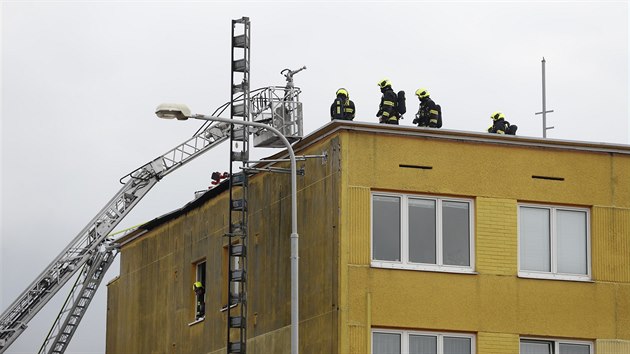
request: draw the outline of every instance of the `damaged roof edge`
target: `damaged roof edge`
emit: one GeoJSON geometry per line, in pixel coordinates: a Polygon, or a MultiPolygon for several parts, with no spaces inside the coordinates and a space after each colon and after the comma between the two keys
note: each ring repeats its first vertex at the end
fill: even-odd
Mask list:
{"type": "Polygon", "coordinates": [[[134,231],[116,240],[116,242],[120,247],[130,242],[139,237],[148,231],[153,229],[161,225],[166,222],[176,218],[194,209],[203,204],[207,201],[227,190],[229,185],[228,180],[226,180],[213,188],[208,190],[197,198],[189,202],[182,207],[157,217],[156,218],[141,225],[134,231]]]}

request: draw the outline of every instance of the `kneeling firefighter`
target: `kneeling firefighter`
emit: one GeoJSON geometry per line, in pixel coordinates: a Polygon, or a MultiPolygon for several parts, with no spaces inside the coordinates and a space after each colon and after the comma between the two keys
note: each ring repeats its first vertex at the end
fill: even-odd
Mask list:
{"type": "Polygon", "coordinates": [[[505,116],[501,111],[497,111],[491,114],[491,118],[493,121],[493,125],[487,129],[489,133],[504,134],[511,135],[515,135],[518,128],[516,125],[512,125],[507,121],[505,120],[505,116]]]}

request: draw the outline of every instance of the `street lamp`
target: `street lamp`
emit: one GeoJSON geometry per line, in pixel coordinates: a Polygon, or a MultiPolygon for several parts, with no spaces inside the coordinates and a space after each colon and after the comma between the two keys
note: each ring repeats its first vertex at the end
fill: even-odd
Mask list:
{"type": "Polygon", "coordinates": [[[286,147],[289,154],[291,165],[291,251],[290,260],[291,258],[291,354],[298,354],[299,342],[299,311],[298,292],[299,288],[298,277],[298,241],[299,237],[297,231],[297,207],[296,158],[292,147],[284,135],[274,127],[263,123],[243,121],[204,115],[199,114],[191,115],[190,109],[185,104],[160,104],[156,109],[155,113],[160,118],[169,119],[186,120],[190,118],[209,121],[213,121],[239,125],[258,127],[270,131],[274,134],[279,137],[286,147]]]}

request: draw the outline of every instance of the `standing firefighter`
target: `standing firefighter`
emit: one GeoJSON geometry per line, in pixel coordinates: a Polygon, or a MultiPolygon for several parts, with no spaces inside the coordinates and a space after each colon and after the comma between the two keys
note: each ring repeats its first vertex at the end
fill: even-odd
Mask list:
{"type": "Polygon", "coordinates": [[[377,112],[376,116],[379,117],[379,123],[392,124],[399,124],[399,119],[400,115],[398,111],[398,103],[397,105],[398,97],[394,91],[391,86],[391,82],[387,79],[383,79],[378,82],[378,86],[380,87],[382,94],[378,112],[377,112]]]}
{"type": "Polygon", "coordinates": [[[487,129],[489,133],[504,134],[511,135],[515,135],[518,128],[516,125],[512,125],[507,121],[505,119],[505,115],[499,111],[495,111],[491,116],[493,121],[493,125],[487,129]]]}
{"type": "Polygon", "coordinates": [[[205,289],[201,281],[197,281],[193,283],[193,291],[195,292],[196,298],[196,319],[199,319],[205,316],[205,289]]]}
{"type": "Polygon", "coordinates": [[[355,116],[355,106],[353,101],[349,99],[349,95],[346,89],[341,88],[336,91],[336,98],[331,106],[330,110],[331,116],[331,120],[339,119],[340,120],[348,120],[352,121],[355,116]]]}
{"type": "Polygon", "coordinates": [[[419,127],[442,128],[441,109],[430,97],[429,91],[425,88],[419,88],[415,93],[418,98],[420,102],[419,109],[417,113],[415,118],[412,123],[414,124],[418,124],[419,127]]]}

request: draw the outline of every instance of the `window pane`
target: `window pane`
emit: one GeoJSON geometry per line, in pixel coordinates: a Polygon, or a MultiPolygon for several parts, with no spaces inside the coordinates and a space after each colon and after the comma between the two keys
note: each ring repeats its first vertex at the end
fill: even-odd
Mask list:
{"type": "Polygon", "coordinates": [[[471,354],[471,338],[449,337],[444,337],[443,340],[444,350],[444,354],[471,354]]]}
{"type": "Polygon", "coordinates": [[[400,261],[400,200],[398,197],[380,196],[373,196],[373,213],[372,217],[373,223],[373,258],[377,260],[400,261]]]}
{"type": "Polygon", "coordinates": [[[436,264],[436,258],[436,202],[433,200],[409,199],[409,206],[408,210],[409,216],[409,261],[419,263],[427,263],[436,264]]]}
{"type": "Polygon", "coordinates": [[[378,333],[374,332],[373,335],[373,354],[401,354],[401,343],[400,339],[401,335],[393,333],[378,333]]]}
{"type": "Polygon", "coordinates": [[[540,208],[520,207],[520,258],[521,270],[544,271],[551,272],[550,255],[549,210],[540,208]]]}
{"type": "Polygon", "coordinates": [[[556,210],[557,240],[558,272],[562,273],[583,274],[587,274],[587,249],[586,212],[578,211],[556,210]]]}
{"type": "Polygon", "coordinates": [[[437,336],[415,335],[409,335],[409,354],[437,354],[437,336]]]}
{"type": "Polygon", "coordinates": [[[589,345],[577,344],[572,344],[560,343],[559,346],[559,354],[590,354],[590,349],[589,345]]]}
{"type": "Polygon", "coordinates": [[[553,342],[535,341],[521,341],[520,346],[520,354],[552,354],[553,342]]]}
{"type": "Polygon", "coordinates": [[[444,201],[442,204],[442,219],[443,241],[443,263],[447,265],[457,265],[466,266],[470,265],[470,243],[469,239],[470,235],[469,222],[469,203],[461,202],[444,201]]]}

